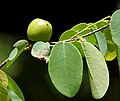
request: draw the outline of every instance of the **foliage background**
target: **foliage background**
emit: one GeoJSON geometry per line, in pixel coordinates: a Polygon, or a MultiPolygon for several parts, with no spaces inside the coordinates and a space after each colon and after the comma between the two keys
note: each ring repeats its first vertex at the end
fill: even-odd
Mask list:
{"type": "MultiPolygon", "coordinates": [[[[77,24],[81,22],[85,22],[87,23],[91,22],[95,22],[107,16],[112,14],[115,10],[120,8],[120,1],[118,0],[107,0],[101,1],[103,0],[89,1],[86,0],[82,1],[75,0],[73,1],[66,1],[66,3],[62,1],[53,1],[55,2],[50,1],[50,4],[48,1],[44,2],[45,1],[40,1],[40,3],[34,2],[31,3],[33,4],[26,4],[22,2],[15,3],[14,5],[10,5],[2,4],[7,6],[5,6],[0,8],[0,63],[7,58],[12,49],[12,45],[17,41],[20,39],[27,39],[26,33],[28,25],[33,19],[38,17],[49,21],[53,26],[53,33],[52,37],[50,41],[58,41],[59,36],[66,30],[77,24]]],[[[47,65],[43,62],[39,60],[34,58],[30,55],[30,51],[27,51],[20,55],[20,56],[16,61],[9,69],[3,68],[3,70],[7,72],[16,82],[22,90],[26,100],[27,101],[78,101],[82,100],[87,101],[119,101],[120,99],[120,79],[118,73],[118,68],[117,61],[116,59],[110,62],[107,62],[108,64],[110,75],[110,85],[108,90],[106,94],[102,99],[96,100],[92,98],[91,93],[89,87],[89,82],[87,76],[86,69],[84,69],[84,76],[82,85],[80,90],[76,96],[74,98],[70,99],[65,97],[58,92],[53,86],[49,78],[48,72],[47,69],[47,65]]]]}

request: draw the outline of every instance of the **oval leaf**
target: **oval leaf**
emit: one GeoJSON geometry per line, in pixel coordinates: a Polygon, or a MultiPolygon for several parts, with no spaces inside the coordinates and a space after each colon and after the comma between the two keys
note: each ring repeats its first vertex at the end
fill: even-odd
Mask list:
{"type": "Polygon", "coordinates": [[[41,41],[37,42],[33,45],[31,52],[32,56],[37,58],[41,60],[42,59],[43,59],[47,62],[46,63],[48,62],[48,58],[50,49],[50,45],[47,41],[46,43],[41,41]]]}
{"type": "Polygon", "coordinates": [[[12,46],[18,48],[22,48],[23,46],[27,46],[29,44],[27,40],[23,39],[18,41],[12,46]]]}
{"type": "MultiPolygon", "coordinates": [[[[107,45],[107,51],[105,55],[105,60],[107,61],[111,61],[116,58],[117,55],[116,50],[116,46],[112,39],[112,36],[110,26],[108,26],[108,27],[100,31],[104,34],[104,35],[106,39],[107,45]]],[[[99,28],[108,24],[108,21],[104,20],[101,22],[96,24],[97,28],[99,28]]]]}
{"type": "Polygon", "coordinates": [[[20,40],[16,42],[13,46],[14,48],[11,52],[8,58],[8,60],[6,64],[7,69],[18,57],[24,50],[28,44],[29,43],[25,40],[20,40]]]}
{"type": "Polygon", "coordinates": [[[81,85],[83,73],[83,66],[82,57],[79,51],[78,50],[73,44],[65,42],[58,42],[52,49],[51,51],[50,58],[48,66],[48,69],[51,80],[53,84],[60,93],[68,97],[72,97],[76,95],[77,91],[78,92],[81,85]]]}
{"type": "Polygon", "coordinates": [[[18,53],[18,49],[16,48],[14,48],[10,54],[8,60],[10,61],[14,59],[17,55],[18,53]]]}
{"type": "Polygon", "coordinates": [[[86,23],[80,23],[76,25],[71,28],[71,30],[78,32],[82,30],[88,26],[86,23]]]}
{"type": "Polygon", "coordinates": [[[109,74],[106,62],[105,61],[104,57],[100,51],[92,44],[88,42],[84,42],[83,45],[83,47],[87,63],[88,67],[89,76],[90,80],[90,84],[92,95],[95,99],[99,99],[103,97],[105,94],[108,88],[109,84],[109,74]]]}
{"type": "Polygon", "coordinates": [[[119,46],[120,46],[120,10],[117,10],[112,14],[110,22],[110,26],[112,34],[112,38],[115,43],[119,46]]]}
{"type": "Polygon", "coordinates": [[[61,41],[66,40],[70,38],[76,34],[78,32],[76,32],[72,30],[67,30],[63,33],[62,34],[59,39],[61,41]]]}
{"type": "Polygon", "coordinates": [[[21,90],[14,80],[8,75],[7,74],[8,82],[8,91],[11,97],[13,98],[13,95],[17,97],[18,100],[18,96],[20,100],[21,98],[21,101],[25,101],[24,96],[21,90]],[[14,92],[14,93],[13,94],[13,92],[14,92]]]}
{"type": "Polygon", "coordinates": [[[6,88],[2,83],[1,81],[0,84],[0,101],[11,101],[8,93],[6,88]]]}
{"type": "Polygon", "coordinates": [[[107,61],[111,61],[116,58],[117,55],[116,50],[116,45],[112,42],[114,41],[107,40],[107,44],[108,48],[107,46],[107,52],[105,56],[105,60],[107,61]]]}
{"type": "Polygon", "coordinates": [[[117,46],[117,58],[119,69],[119,75],[120,73],[120,46],[117,46]]]}
{"type": "Polygon", "coordinates": [[[98,46],[100,50],[100,51],[103,55],[104,57],[107,51],[107,43],[105,38],[102,32],[96,32],[95,35],[97,40],[98,46]]]}
{"type": "Polygon", "coordinates": [[[0,80],[5,87],[9,86],[8,85],[8,77],[7,79],[6,73],[1,70],[0,71],[0,80]]]}
{"type": "Polygon", "coordinates": [[[7,90],[9,95],[11,99],[11,101],[23,101],[15,92],[8,87],[7,86],[7,90]]]}

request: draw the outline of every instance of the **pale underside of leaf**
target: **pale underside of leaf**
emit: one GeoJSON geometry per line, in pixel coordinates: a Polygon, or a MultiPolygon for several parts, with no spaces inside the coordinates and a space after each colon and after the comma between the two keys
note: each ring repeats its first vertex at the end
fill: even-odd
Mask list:
{"type": "Polygon", "coordinates": [[[83,46],[86,59],[88,67],[88,71],[90,80],[90,84],[92,95],[95,99],[99,99],[103,97],[105,94],[108,88],[109,84],[109,74],[108,70],[107,65],[103,56],[101,52],[94,46],[90,43],[86,42],[84,42],[83,46]]]}

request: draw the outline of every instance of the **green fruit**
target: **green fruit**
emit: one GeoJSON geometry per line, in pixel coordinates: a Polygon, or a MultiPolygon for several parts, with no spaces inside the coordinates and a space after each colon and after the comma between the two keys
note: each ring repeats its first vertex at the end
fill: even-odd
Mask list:
{"type": "Polygon", "coordinates": [[[52,25],[47,21],[39,18],[35,18],[37,19],[32,20],[28,27],[27,32],[28,39],[32,41],[42,41],[46,42],[49,41],[52,35],[52,25]]]}

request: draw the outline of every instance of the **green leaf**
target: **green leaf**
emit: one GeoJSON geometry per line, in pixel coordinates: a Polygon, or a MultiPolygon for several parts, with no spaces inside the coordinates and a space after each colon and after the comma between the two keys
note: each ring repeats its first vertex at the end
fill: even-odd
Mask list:
{"type": "Polygon", "coordinates": [[[120,10],[117,10],[112,14],[110,22],[110,26],[112,34],[112,38],[115,44],[118,44],[116,45],[120,46],[120,10]]]}
{"type": "MultiPolygon", "coordinates": [[[[101,31],[95,33],[96,40],[96,44],[93,45],[95,45],[99,48],[100,52],[103,54],[104,57],[107,51],[107,44],[106,39],[104,35],[101,31]]],[[[91,28],[93,30],[94,30],[98,29],[96,25],[92,25],[91,28]]]]}
{"type": "MultiPolygon", "coordinates": [[[[8,82],[8,90],[10,91],[8,91],[11,97],[13,98],[14,95],[15,99],[17,96],[17,98],[22,100],[23,101],[25,101],[24,96],[21,90],[14,80],[8,75],[7,74],[8,82]],[[18,98],[18,97],[19,97],[20,98],[18,98]]],[[[18,100],[17,99],[17,101],[18,101],[18,100]]]]}
{"type": "MultiPolygon", "coordinates": [[[[86,34],[92,31],[91,28],[89,28],[88,26],[90,25],[85,23],[80,23],[72,27],[71,30],[81,33],[79,35],[81,35],[81,36],[83,35],[86,34]],[[87,27],[88,27],[88,28],[87,27]]],[[[95,44],[96,43],[96,39],[94,34],[86,37],[85,39],[93,44],[95,44]]]]}
{"type": "MultiPolygon", "coordinates": [[[[112,36],[110,26],[109,26],[106,28],[101,30],[101,31],[104,35],[107,41],[108,40],[112,40],[112,36]]],[[[107,22],[109,21],[103,20],[95,25],[97,26],[95,27],[100,28],[110,23],[107,22]]]]}
{"type": "Polygon", "coordinates": [[[7,69],[18,57],[24,50],[25,48],[28,44],[29,43],[25,40],[20,40],[16,42],[13,46],[14,48],[11,52],[8,58],[8,60],[6,64],[7,69]]]}
{"type": "Polygon", "coordinates": [[[10,101],[10,98],[6,88],[2,83],[0,80],[0,101],[10,101]]]}
{"type": "Polygon", "coordinates": [[[20,49],[24,47],[22,46],[27,46],[29,44],[27,40],[22,39],[22,40],[17,41],[13,46],[13,47],[20,48],[20,49]]]}
{"type": "Polygon", "coordinates": [[[117,58],[119,69],[119,75],[120,73],[120,46],[117,46],[117,58]]]}
{"type": "MultiPolygon", "coordinates": [[[[112,39],[112,36],[110,27],[108,25],[108,27],[100,31],[104,34],[104,35],[106,39],[107,45],[107,51],[105,55],[105,60],[107,61],[111,61],[116,58],[117,55],[116,50],[116,46],[112,39]]],[[[96,23],[97,28],[99,28],[108,24],[108,21],[104,20],[103,21],[97,24],[96,23]]]]}
{"type": "Polygon", "coordinates": [[[48,65],[48,69],[51,80],[53,84],[60,93],[66,96],[71,98],[71,97],[75,96],[77,92],[78,92],[81,85],[83,73],[83,64],[82,57],[80,53],[76,47],[72,44],[67,42],[59,42],[57,43],[56,43],[54,47],[53,47],[51,51],[50,58],[48,65]]]}
{"type": "Polygon", "coordinates": [[[112,42],[114,41],[107,40],[107,44],[108,48],[107,46],[107,52],[105,56],[105,60],[107,61],[111,61],[116,58],[117,55],[116,50],[116,45],[112,42]]]}
{"type": "Polygon", "coordinates": [[[9,61],[15,60],[13,59],[17,56],[18,52],[18,49],[16,48],[14,48],[10,54],[8,60],[9,58],[9,61]]]}
{"type": "Polygon", "coordinates": [[[71,30],[78,32],[79,32],[88,26],[86,23],[80,23],[76,25],[71,28],[71,30]]]}
{"type": "MultiPolygon", "coordinates": [[[[63,33],[62,34],[59,39],[59,41],[61,41],[69,39],[76,34],[79,33],[78,36],[75,37],[78,37],[88,33],[92,31],[90,28],[87,28],[89,24],[84,23],[80,23],[76,25],[71,28],[72,29],[67,30],[63,33]]],[[[96,39],[94,34],[92,35],[91,35],[85,38],[85,39],[93,44],[97,43],[96,42],[96,39]]]]}
{"type": "Polygon", "coordinates": [[[102,32],[96,32],[95,35],[97,40],[98,46],[100,50],[100,51],[103,55],[104,57],[107,51],[107,43],[105,37],[102,32]]]}
{"type": "Polygon", "coordinates": [[[1,70],[0,71],[0,81],[6,88],[8,85],[8,79],[5,72],[1,70]]]}
{"type": "Polygon", "coordinates": [[[81,54],[83,58],[84,56],[84,52],[80,42],[78,41],[73,41],[75,42],[71,42],[79,51],[81,54]]]}
{"type": "Polygon", "coordinates": [[[75,35],[77,32],[76,32],[72,30],[65,30],[67,31],[63,32],[59,39],[59,41],[67,40],[68,39],[75,35]]]}
{"type": "Polygon", "coordinates": [[[23,101],[15,92],[8,87],[7,86],[7,90],[10,97],[12,101],[23,101]]]}
{"type": "Polygon", "coordinates": [[[83,45],[84,52],[88,67],[89,78],[90,80],[90,84],[92,95],[95,99],[99,99],[103,97],[105,94],[108,88],[109,84],[109,74],[106,62],[105,61],[104,57],[100,51],[92,44],[88,42],[84,42],[83,45]]]}
{"type": "Polygon", "coordinates": [[[44,43],[46,42],[38,41],[40,42],[36,42],[33,46],[31,52],[32,56],[37,58],[41,60],[42,59],[44,59],[46,62],[47,63],[49,59],[50,45],[48,42],[44,43]]]}

